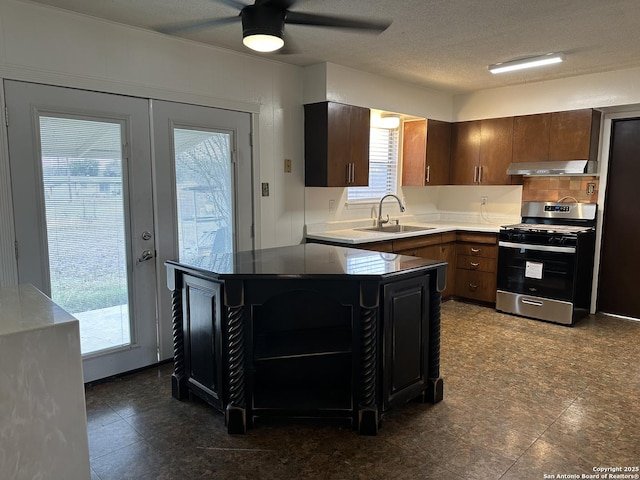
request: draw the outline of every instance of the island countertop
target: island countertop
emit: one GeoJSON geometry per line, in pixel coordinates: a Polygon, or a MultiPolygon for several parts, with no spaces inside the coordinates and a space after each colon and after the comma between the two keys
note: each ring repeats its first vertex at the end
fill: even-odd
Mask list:
{"type": "Polygon", "coordinates": [[[402,273],[416,269],[446,267],[445,262],[390,253],[384,253],[345,247],[309,243],[290,246],[240,252],[233,254],[207,255],[192,261],[168,261],[166,266],[178,266],[191,269],[197,273],[213,278],[255,276],[291,277],[338,276],[384,276],[402,273]]]}

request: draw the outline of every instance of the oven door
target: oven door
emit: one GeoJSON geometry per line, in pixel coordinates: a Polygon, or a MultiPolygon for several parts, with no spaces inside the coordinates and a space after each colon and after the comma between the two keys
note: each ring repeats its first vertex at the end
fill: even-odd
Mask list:
{"type": "Polygon", "coordinates": [[[507,292],[564,301],[572,303],[574,289],[576,258],[576,246],[563,246],[541,245],[504,241],[499,241],[497,285],[498,289],[507,292]]]}

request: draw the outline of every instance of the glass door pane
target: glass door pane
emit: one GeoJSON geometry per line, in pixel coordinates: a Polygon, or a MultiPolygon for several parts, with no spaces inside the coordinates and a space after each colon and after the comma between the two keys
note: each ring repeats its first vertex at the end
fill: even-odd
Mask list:
{"type": "Polygon", "coordinates": [[[196,262],[200,257],[211,254],[229,253],[233,251],[233,203],[231,157],[231,134],[183,128],[174,128],[175,170],[178,231],[178,253],[180,261],[196,262]]]}
{"type": "Polygon", "coordinates": [[[131,344],[129,308],[129,288],[127,270],[127,230],[126,226],[125,183],[122,152],[121,123],[50,116],[40,116],[41,165],[43,181],[51,299],[79,319],[82,353],[86,354],[131,344]]]}

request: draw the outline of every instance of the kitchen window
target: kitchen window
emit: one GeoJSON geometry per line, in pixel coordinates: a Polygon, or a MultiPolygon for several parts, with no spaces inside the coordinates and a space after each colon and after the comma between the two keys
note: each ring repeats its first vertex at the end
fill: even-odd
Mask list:
{"type": "Polygon", "coordinates": [[[397,174],[399,139],[399,128],[389,128],[371,127],[370,132],[369,161],[369,184],[365,187],[348,187],[347,192],[347,201],[356,203],[377,201],[386,194],[395,194],[397,189],[397,174]]]}

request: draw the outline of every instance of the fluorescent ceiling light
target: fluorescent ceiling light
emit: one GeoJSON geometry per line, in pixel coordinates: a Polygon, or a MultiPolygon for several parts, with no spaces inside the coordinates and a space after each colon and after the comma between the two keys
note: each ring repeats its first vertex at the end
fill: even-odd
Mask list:
{"type": "Polygon", "coordinates": [[[509,61],[488,66],[489,71],[494,74],[541,66],[563,62],[564,57],[562,53],[550,53],[545,55],[509,61]]]}

